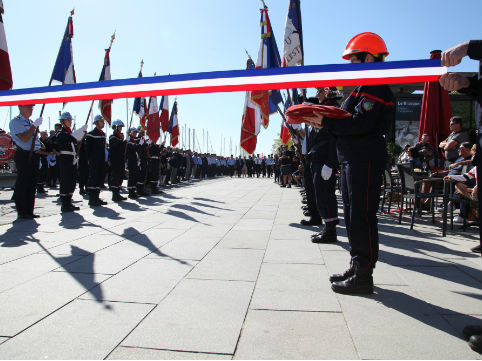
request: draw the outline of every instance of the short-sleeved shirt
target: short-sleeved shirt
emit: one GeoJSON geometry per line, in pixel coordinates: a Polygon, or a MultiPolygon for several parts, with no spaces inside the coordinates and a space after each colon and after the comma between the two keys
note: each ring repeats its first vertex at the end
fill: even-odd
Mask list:
{"type": "MultiPolygon", "coordinates": [[[[20,139],[17,135],[28,131],[33,124],[31,120],[27,119],[21,115],[19,115],[11,120],[9,124],[10,130],[10,134],[15,144],[16,148],[22,149],[26,151],[30,151],[32,142],[32,138],[30,138],[25,142],[20,139]]],[[[40,142],[37,134],[35,141],[33,150],[36,151],[40,149],[40,142]]]]}
{"type": "MultiPolygon", "coordinates": [[[[451,140],[455,140],[458,144],[459,145],[465,142],[469,141],[469,137],[468,133],[464,131],[460,131],[460,132],[450,134],[445,141],[446,143],[450,142],[451,140]]],[[[458,152],[458,146],[453,149],[445,151],[445,157],[449,162],[453,162],[459,157],[458,152]]]]}

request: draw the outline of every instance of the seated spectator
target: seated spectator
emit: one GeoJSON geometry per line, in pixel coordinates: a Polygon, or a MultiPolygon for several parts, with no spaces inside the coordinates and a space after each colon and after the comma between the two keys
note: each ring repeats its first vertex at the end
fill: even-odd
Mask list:
{"type": "MultiPolygon", "coordinates": [[[[450,175],[461,175],[463,166],[462,162],[466,161],[470,164],[473,157],[471,143],[465,142],[459,146],[458,151],[459,157],[452,163],[457,164],[450,169],[435,172],[430,175],[430,178],[436,178],[440,179],[440,183],[434,183],[424,182],[422,185],[422,193],[428,193],[432,192],[434,185],[441,189],[442,181],[443,177],[450,175]]],[[[426,198],[423,201],[426,209],[430,203],[430,199],[426,198]]],[[[439,211],[443,211],[443,206],[439,207],[439,211]]]]}
{"type": "Polygon", "coordinates": [[[446,166],[454,162],[458,157],[457,150],[460,144],[464,143],[469,141],[469,137],[468,133],[462,130],[462,118],[459,116],[453,116],[450,120],[450,126],[451,134],[443,141],[439,144],[439,148],[443,151],[447,163],[446,166]]]}
{"type": "MultiPolygon", "coordinates": [[[[456,190],[456,194],[461,198],[477,201],[478,199],[478,189],[476,173],[477,173],[477,167],[473,167],[470,171],[461,175],[447,175],[443,180],[448,180],[457,181],[455,186],[456,190]],[[475,184],[472,188],[471,186],[475,179],[475,184]]],[[[477,207],[471,207],[467,215],[464,210],[461,206],[460,214],[454,219],[454,223],[463,223],[465,218],[472,221],[478,219],[477,207]]]]}
{"type": "Polygon", "coordinates": [[[397,160],[398,163],[407,163],[409,158],[408,157],[408,150],[410,147],[409,143],[408,145],[407,143],[404,147],[402,152],[399,156],[397,160]]]}
{"type": "Polygon", "coordinates": [[[412,164],[413,165],[413,169],[417,169],[417,168],[421,169],[423,167],[422,163],[419,158],[419,154],[417,149],[415,146],[409,148],[407,153],[408,155],[408,162],[412,164]]]}
{"type": "Polygon", "coordinates": [[[300,187],[302,186],[303,182],[303,166],[301,165],[299,165],[297,170],[294,173],[293,171],[292,177],[295,181],[295,186],[300,187]]]}
{"type": "Polygon", "coordinates": [[[423,134],[421,140],[415,146],[419,154],[419,158],[422,163],[425,167],[423,168],[429,169],[433,169],[435,166],[435,152],[433,147],[430,143],[430,136],[427,134],[423,134]]]}

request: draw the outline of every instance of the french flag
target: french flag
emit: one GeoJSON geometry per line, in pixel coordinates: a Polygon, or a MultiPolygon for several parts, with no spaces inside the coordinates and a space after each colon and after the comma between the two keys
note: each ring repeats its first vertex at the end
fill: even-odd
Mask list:
{"type": "MultiPolygon", "coordinates": [[[[268,14],[268,9],[265,5],[263,10],[261,8],[261,18],[260,22],[261,26],[261,40],[256,67],[256,69],[265,68],[277,68],[281,66],[281,60],[268,14]]],[[[277,90],[264,90],[260,91],[252,91],[252,101],[260,106],[262,118],[262,125],[267,129],[269,122],[269,115],[273,113],[277,112],[277,104],[282,102],[281,93],[277,90]]]]}
{"type": "MultiPolygon", "coordinates": [[[[252,91],[247,91],[245,96],[244,113],[243,111],[241,130],[240,141],[240,145],[248,154],[252,154],[255,151],[257,143],[257,136],[260,132],[261,120],[262,120],[261,113],[259,106],[252,101],[252,91]]],[[[252,69],[255,67],[254,63],[250,57],[249,57],[247,61],[247,69],[252,69]]]]}
{"type": "MultiPolygon", "coordinates": [[[[111,124],[111,116],[112,118],[111,107],[113,100],[111,99],[108,99],[99,101],[99,108],[102,115],[109,125],[111,124]]],[[[111,80],[110,63],[110,48],[105,50],[106,51],[104,61],[104,65],[102,69],[99,81],[111,80]]]]}
{"type": "Polygon", "coordinates": [[[170,126],[169,119],[169,104],[168,96],[162,96],[160,106],[160,116],[159,114],[160,122],[162,127],[162,131],[165,132],[169,130],[169,124],[170,126]]]}
{"type": "Polygon", "coordinates": [[[5,31],[3,21],[3,14],[4,12],[3,1],[0,0],[0,90],[7,90],[12,88],[13,81],[12,80],[12,75],[7,44],[5,31]]]}
{"type": "Polygon", "coordinates": [[[157,102],[157,97],[151,97],[149,101],[149,106],[147,128],[147,135],[155,145],[160,137],[160,125],[159,112],[157,102]]]}
{"type": "Polygon", "coordinates": [[[169,131],[171,134],[171,146],[174,147],[178,144],[179,130],[178,124],[177,105],[177,101],[175,101],[172,109],[169,123],[170,123],[169,131]]]}
{"type": "MultiPolygon", "coordinates": [[[[54,81],[63,84],[76,84],[76,79],[75,70],[73,60],[72,42],[71,40],[74,34],[73,29],[73,23],[72,16],[68,17],[68,21],[55,64],[50,82],[51,85],[54,81]]],[[[73,16],[73,11],[71,13],[73,16]]]]}
{"type": "MultiPolygon", "coordinates": [[[[133,109],[134,113],[138,116],[140,120],[139,121],[141,127],[144,131],[146,128],[146,107],[147,109],[146,101],[144,97],[136,97],[134,101],[133,109]]],[[[140,71],[138,75],[138,78],[142,78],[142,71],[140,71]]]]}

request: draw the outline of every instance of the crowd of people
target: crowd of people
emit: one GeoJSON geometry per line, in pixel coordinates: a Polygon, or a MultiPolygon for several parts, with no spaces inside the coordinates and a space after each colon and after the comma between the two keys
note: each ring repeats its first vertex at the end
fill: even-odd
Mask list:
{"type": "MultiPolygon", "coordinates": [[[[272,171],[280,185],[289,188],[295,182],[304,181],[304,210],[309,218],[300,222],[305,225],[326,225],[311,238],[313,243],[331,243],[337,241],[338,210],[335,192],[337,173],[342,194],[345,227],[349,243],[351,260],[345,272],[329,276],[333,292],[353,295],[373,293],[373,274],[378,258],[379,239],[377,211],[379,206],[383,173],[389,163],[387,149],[386,136],[395,116],[395,99],[388,85],[360,85],[355,88],[340,106],[340,95],[335,88],[318,88],[317,98],[303,101],[337,107],[349,112],[351,116],[341,119],[326,117],[317,112],[306,118],[302,144],[298,143],[298,149],[281,148],[278,155],[266,157],[254,157],[223,160],[213,155],[192,155],[177,149],[171,149],[146,141],[142,130],[133,128],[128,131],[127,139],[123,140],[122,121],[113,122],[114,133],[109,140],[109,150],[106,154],[106,138],[103,132],[104,120],[101,116],[95,117],[95,129],[86,134],[83,128],[76,132],[71,131],[72,116],[67,113],[62,113],[60,127],[50,141],[43,143],[34,136],[43,119],[31,122],[32,106],[20,105],[20,115],[10,122],[10,131],[16,146],[17,181],[14,195],[18,214],[22,218],[35,218],[33,211],[39,160],[44,157],[48,165],[49,147],[54,150],[59,168],[62,211],[69,212],[77,209],[71,202],[79,168],[79,187],[89,193],[89,202],[93,207],[106,204],[98,197],[108,168],[110,186],[114,201],[125,200],[119,193],[127,162],[129,198],[145,197],[147,186],[154,193],[159,192],[159,185],[174,183],[191,176],[214,176],[227,169],[230,175],[254,177],[264,175],[270,177],[272,171]],[[82,173],[83,166],[88,172],[82,173]]],[[[441,173],[439,177],[460,177],[453,180],[477,180],[480,175],[482,122],[481,106],[482,102],[481,80],[480,75],[472,80],[459,74],[447,73],[440,78],[440,83],[446,90],[467,92],[477,99],[477,137],[474,160],[470,159],[472,145],[461,131],[461,118],[453,117],[450,123],[452,134],[438,146],[445,154],[447,173],[441,173]],[[454,170],[473,161],[478,167],[463,174],[453,174],[454,170]]],[[[383,39],[375,33],[361,33],[352,38],[346,47],[342,57],[352,63],[367,63],[382,62],[389,53],[383,39]]],[[[419,144],[412,147],[408,146],[399,161],[409,161],[414,167],[433,168],[437,166],[435,151],[425,135],[419,144]]],[[[480,61],[482,57],[482,41],[471,41],[456,46],[442,54],[442,66],[457,65],[465,55],[480,61]]],[[[464,330],[471,348],[482,353],[482,326],[468,326],[464,330]]],[[[477,197],[480,207],[480,193],[477,197]]]]}

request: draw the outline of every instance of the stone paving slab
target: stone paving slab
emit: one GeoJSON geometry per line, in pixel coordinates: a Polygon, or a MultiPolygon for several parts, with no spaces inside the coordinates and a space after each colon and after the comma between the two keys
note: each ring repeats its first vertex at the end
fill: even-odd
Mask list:
{"type": "Polygon", "coordinates": [[[120,343],[127,333],[141,321],[154,306],[129,303],[101,303],[85,300],[75,300],[49,317],[28,329],[20,335],[0,345],[0,358],[7,359],[103,359],[120,343]]]}
{"type": "Polygon", "coordinates": [[[181,351],[170,351],[133,347],[128,347],[120,346],[111,353],[107,359],[116,360],[231,360],[233,356],[229,355],[214,354],[195,352],[197,353],[181,351]]]}
{"type": "MultiPolygon", "coordinates": [[[[108,277],[104,275],[82,274],[71,275],[65,272],[50,272],[45,275],[13,288],[0,294],[0,335],[5,336],[13,336],[70,302],[74,299],[91,290],[108,277]]],[[[102,299],[102,290],[98,290],[93,293],[98,300],[102,299]]]]}
{"type": "Polygon", "coordinates": [[[270,239],[264,260],[264,262],[275,263],[294,263],[317,264],[323,264],[323,260],[319,249],[316,244],[313,244],[305,238],[305,240],[295,239],[270,239]]]}
{"type": "Polygon", "coordinates": [[[242,249],[229,249],[217,248],[213,250],[189,273],[188,278],[221,280],[236,281],[256,281],[264,254],[264,250],[242,249]]]}
{"type": "MultiPolygon", "coordinates": [[[[144,303],[151,303],[155,304],[159,303],[164,296],[168,294],[183,277],[195,266],[196,262],[192,261],[179,261],[162,258],[153,259],[145,258],[135,263],[117,274],[92,290],[92,292],[102,291],[102,301],[114,301],[144,303]]],[[[84,299],[97,299],[92,293],[88,293],[80,298],[84,299]]]]}
{"type": "MultiPolygon", "coordinates": [[[[205,238],[200,235],[196,237],[183,235],[182,237],[177,238],[160,248],[160,252],[166,257],[181,260],[195,260],[199,261],[205,257],[219,241],[219,238],[215,237],[211,238],[205,238]]],[[[158,256],[154,254],[146,256],[149,258],[155,258],[158,256]]]]}
{"type": "Polygon", "coordinates": [[[236,352],[235,359],[354,359],[358,357],[342,313],[299,312],[269,311],[249,310],[243,333],[236,352]]]}
{"type": "Polygon", "coordinates": [[[225,235],[221,241],[218,246],[225,248],[236,248],[259,249],[266,249],[269,239],[270,231],[248,231],[232,230],[225,235]]]}
{"type": "Polygon", "coordinates": [[[286,310],[311,311],[324,311],[341,312],[340,306],[336,297],[331,291],[326,268],[319,265],[305,264],[275,264],[263,263],[250,307],[252,309],[286,310]]]}
{"type": "Polygon", "coordinates": [[[254,285],[252,282],[186,279],[180,283],[138,327],[122,342],[122,346],[134,346],[161,349],[230,354],[234,353],[237,342],[254,285]]]}

